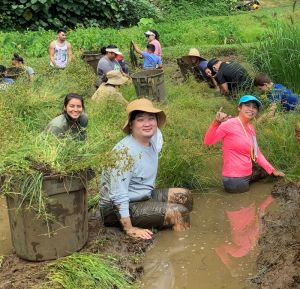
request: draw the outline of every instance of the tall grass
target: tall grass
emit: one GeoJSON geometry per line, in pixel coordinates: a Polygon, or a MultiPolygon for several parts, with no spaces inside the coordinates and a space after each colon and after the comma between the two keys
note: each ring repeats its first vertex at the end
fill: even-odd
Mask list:
{"type": "Polygon", "coordinates": [[[252,55],[251,60],[258,68],[259,71],[266,72],[269,74],[274,82],[283,84],[297,92],[300,93],[300,81],[299,83],[300,75],[300,28],[299,24],[294,24],[276,23],[265,36],[264,38],[254,50],[252,55]]]}
{"type": "Polygon", "coordinates": [[[75,289],[75,288],[88,289],[94,288],[101,289],[130,289],[135,288],[131,280],[131,276],[123,272],[109,261],[103,259],[103,256],[97,254],[85,253],[80,254],[76,253],[72,255],[58,260],[49,265],[48,268],[50,272],[47,276],[48,281],[44,286],[44,288],[52,288],[75,289]]]}

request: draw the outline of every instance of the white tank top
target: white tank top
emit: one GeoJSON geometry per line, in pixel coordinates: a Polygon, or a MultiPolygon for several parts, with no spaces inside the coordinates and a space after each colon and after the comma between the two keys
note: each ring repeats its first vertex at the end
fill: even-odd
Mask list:
{"type": "Polygon", "coordinates": [[[67,62],[67,42],[66,40],[63,46],[58,45],[57,40],[55,43],[55,56],[54,54],[55,63],[58,67],[63,68],[66,66],[67,62]]]}

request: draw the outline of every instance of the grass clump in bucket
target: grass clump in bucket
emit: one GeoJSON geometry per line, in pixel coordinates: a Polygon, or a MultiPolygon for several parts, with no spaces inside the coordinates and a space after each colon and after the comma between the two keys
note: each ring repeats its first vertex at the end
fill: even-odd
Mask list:
{"type": "Polygon", "coordinates": [[[57,288],[72,289],[76,288],[87,289],[93,288],[102,289],[131,289],[136,287],[133,284],[132,277],[127,273],[123,272],[116,266],[99,254],[83,253],[84,254],[75,253],[73,255],[63,258],[52,263],[47,267],[50,271],[47,277],[49,281],[44,284],[44,288],[57,288]]]}
{"type": "MultiPolygon", "coordinates": [[[[0,123],[0,138],[2,146],[0,153],[0,175],[5,177],[1,192],[19,198],[20,206],[23,204],[41,214],[47,215],[45,211],[45,195],[42,189],[43,176],[55,175],[66,176],[76,175],[89,168],[99,174],[103,166],[112,167],[118,159],[124,158],[124,152],[119,155],[111,152],[113,144],[119,139],[122,132],[118,128],[123,121],[125,112],[121,105],[108,103],[106,105],[94,103],[90,105],[87,97],[91,95],[90,90],[94,83],[94,75],[90,68],[76,57],[66,70],[53,73],[45,71],[33,81],[43,82],[43,86],[38,86],[34,83],[30,84],[24,79],[18,80],[15,84],[0,95],[0,112],[2,117],[0,123]],[[86,101],[87,111],[89,117],[88,136],[86,142],[79,142],[68,137],[61,139],[49,134],[42,133],[44,129],[52,118],[61,113],[64,96],[71,91],[80,91],[86,101]]],[[[130,166],[130,159],[126,165],[130,166]]]]}

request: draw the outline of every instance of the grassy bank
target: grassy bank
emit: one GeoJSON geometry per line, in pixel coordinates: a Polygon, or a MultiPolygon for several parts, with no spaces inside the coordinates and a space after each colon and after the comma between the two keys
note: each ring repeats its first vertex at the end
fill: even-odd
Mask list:
{"type": "MultiPolygon", "coordinates": [[[[0,33],[0,48],[1,62],[8,65],[11,54],[16,51],[24,55],[27,63],[35,69],[36,73],[33,83],[28,83],[26,79],[19,79],[11,88],[0,92],[0,139],[2,146],[0,153],[0,174],[25,176],[32,175],[36,171],[32,166],[32,160],[56,172],[66,174],[88,167],[93,168],[99,175],[103,166],[113,164],[114,156],[110,154],[111,149],[123,136],[121,129],[126,118],[125,108],[120,105],[111,102],[96,104],[90,98],[94,91],[95,76],[90,67],[80,60],[78,49],[91,49],[110,43],[117,43],[127,56],[129,40],[135,39],[141,44],[146,43],[142,32],[150,27],[142,26],[119,30],[93,28],[70,31],[69,36],[75,51],[75,59],[65,71],[51,70],[48,65],[47,47],[51,39],[55,37],[55,33],[50,31],[0,33]],[[44,136],[43,131],[49,121],[61,112],[63,99],[66,93],[77,92],[85,98],[87,112],[89,116],[88,137],[86,143],[77,143],[44,136]]],[[[266,34],[270,33],[269,26],[275,22],[290,22],[291,5],[286,5],[249,13],[236,14],[228,18],[224,16],[210,17],[175,22],[164,22],[153,25],[161,32],[165,61],[165,81],[168,104],[156,104],[166,111],[168,119],[163,132],[165,142],[160,161],[157,186],[162,187],[180,186],[204,191],[212,187],[221,188],[221,146],[207,147],[203,146],[203,137],[210,123],[221,106],[224,112],[234,115],[237,111],[235,101],[229,101],[217,94],[204,83],[198,83],[191,79],[186,82],[181,82],[176,71],[175,57],[186,54],[190,47],[195,46],[208,56],[220,55],[238,59],[253,71],[257,69],[255,61],[246,64],[246,58],[261,39],[264,44],[266,34]]],[[[299,117],[299,113],[290,113],[278,112],[274,118],[257,125],[258,140],[262,151],[270,162],[286,173],[286,178],[292,180],[300,180],[299,146],[295,139],[293,128],[299,117]]],[[[72,274],[75,265],[69,262],[81,258],[76,255],[74,260],[71,258],[53,265],[50,277],[64,288],[69,288],[64,282],[69,282],[62,268],[72,267],[68,272],[72,274]]],[[[125,98],[129,101],[135,99],[135,92],[132,83],[121,88],[125,98]]],[[[91,270],[89,276],[76,273],[81,281],[98,272],[91,270]]],[[[87,263],[94,261],[96,271],[99,265],[92,256],[87,263]]],[[[294,18],[296,23],[299,11],[295,11],[294,18]]],[[[266,72],[274,74],[266,65],[266,72]]],[[[289,56],[285,52],[282,57],[289,56]]]]}

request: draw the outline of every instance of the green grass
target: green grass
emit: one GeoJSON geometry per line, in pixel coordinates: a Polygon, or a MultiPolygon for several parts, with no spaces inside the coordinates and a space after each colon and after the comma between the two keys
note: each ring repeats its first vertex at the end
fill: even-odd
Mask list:
{"type": "Polygon", "coordinates": [[[44,284],[44,288],[54,288],[73,289],[77,288],[86,289],[131,289],[136,287],[133,284],[131,276],[121,271],[119,268],[106,258],[106,260],[100,254],[82,253],[76,253],[72,255],[55,261],[48,266],[49,273],[47,277],[48,282],[44,284]]]}

